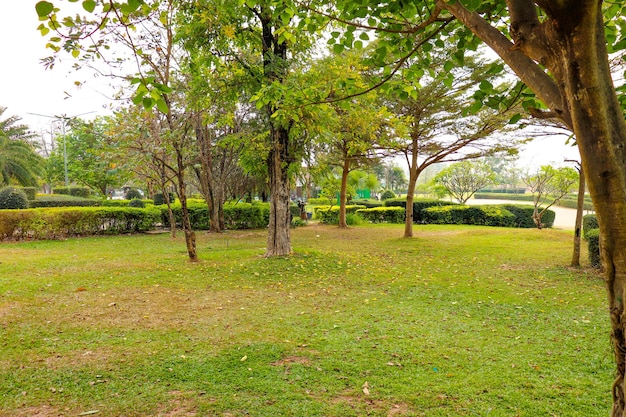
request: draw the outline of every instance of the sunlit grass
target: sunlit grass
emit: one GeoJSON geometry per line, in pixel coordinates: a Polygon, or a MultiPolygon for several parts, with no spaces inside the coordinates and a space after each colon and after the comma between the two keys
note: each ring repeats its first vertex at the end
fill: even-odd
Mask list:
{"type": "Polygon", "coordinates": [[[238,231],[219,235],[199,234],[200,264],[187,263],[182,237],[173,242],[168,235],[145,235],[2,244],[0,248],[0,393],[0,416],[96,414],[110,416],[366,416],[599,416],[608,415],[613,370],[602,281],[592,273],[566,268],[571,256],[571,234],[566,232],[454,226],[418,226],[414,239],[403,239],[401,226],[366,226],[342,231],[334,227],[313,225],[291,231],[295,254],[288,258],[264,259],[265,231],[238,231]]]}

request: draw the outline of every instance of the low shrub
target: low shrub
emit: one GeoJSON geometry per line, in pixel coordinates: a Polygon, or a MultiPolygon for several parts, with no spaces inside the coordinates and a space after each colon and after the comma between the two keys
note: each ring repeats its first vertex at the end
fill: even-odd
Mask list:
{"type": "Polygon", "coordinates": [[[96,199],[90,199],[68,195],[58,194],[54,194],[50,195],[38,195],[36,199],[30,202],[30,207],[33,208],[58,207],[92,207],[101,205],[101,201],[96,199]]]}
{"type": "Polygon", "coordinates": [[[582,224],[583,228],[583,235],[584,239],[588,239],[588,233],[593,230],[598,229],[599,229],[599,225],[595,214],[588,214],[583,216],[583,220],[582,224]]]}
{"type": "MultiPolygon", "coordinates": [[[[318,206],[314,208],[315,218],[319,220],[321,223],[328,224],[335,224],[335,225],[339,223],[339,216],[340,206],[318,206]]],[[[360,209],[365,209],[365,207],[360,205],[346,205],[346,215],[353,213],[360,209]]]]}
{"type": "MultiPolygon", "coordinates": [[[[441,200],[433,199],[418,198],[413,200],[413,223],[421,223],[425,222],[423,217],[422,210],[431,207],[437,207],[455,205],[459,205],[456,203],[441,200]]],[[[394,199],[389,199],[384,202],[385,207],[401,207],[406,208],[406,198],[396,198],[394,199]]]]}
{"type": "Polygon", "coordinates": [[[124,199],[127,200],[139,199],[143,198],[143,195],[136,189],[131,188],[127,190],[124,196],[124,199]]]}
{"type": "Polygon", "coordinates": [[[93,193],[89,187],[71,186],[73,187],[56,187],[53,189],[53,193],[56,194],[70,195],[75,197],[79,197],[86,198],[88,197],[93,193]]]}
{"type": "Polygon", "coordinates": [[[360,209],[355,212],[360,215],[364,220],[374,223],[405,223],[405,209],[401,207],[393,206],[395,207],[380,207],[360,209]]]}
{"type": "Polygon", "coordinates": [[[455,205],[451,206],[431,207],[423,210],[422,213],[427,223],[438,224],[459,224],[480,225],[506,227],[511,227],[514,223],[515,215],[502,207],[498,206],[477,206],[455,205]]]}
{"type": "Polygon", "coordinates": [[[328,198],[324,197],[321,197],[317,198],[311,198],[307,200],[307,204],[310,205],[330,205],[336,203],[336,200],[333,199],[332,201],[328,198]]]}
{"type": "Polygon", "coordinates": [[[599,229],[591,229],[586,232],[586,237],[588,244],[588,253],[589,261],[592,267],[599,268],[601,267],[600,246],[600,233],[599,229]]]}
{"type": "Polygon", "coordinates": [[[129,201],[128,206],[131,207],[140,208],[144,208],[146,204],[145,203],[144,201],[138,198],[134,198],[129,201]]]}
{"type": "MultiPolygon", "coordinates": [[[[269,203],[254,202],[256,203],[226,203],[223,208],[224,212],[224,221],[226,229],[254,229],[267,227],[269,223],[269,203]]],[[[210,219],[207,205],[202,200],[190,199],[187,206],[192,229],[197,230],[208,230],[210,225],[210,219]]],[[[182,209],[179,201],[171,206],[178,226],[182,228],[182,209]]],[[[161,217],[163,225],[169,226],[169,219],[166,205],[160,205],[161,217]]]]}
{"type": "MultiPolygon", "coordinates": [[[[166,204],[163,192],[159,192],[154,194],[153,201],[154,199],[154,205],[159,205],[166,204]]],[[[170,203],[174,203],[175,201],[175,197],[173,193],[169,191],[168,195],[170,203]]]]}
{"type": "Polygon", "coordinates": [[[29,201],[30,200],[35,200],[38,189],[37,187],[21,187],[20,189],[25,193],[29,201]]]}
{"type": "MultiPolygon", "coordinates": [[[[534,207],[530,205],[521,204],[517,205],[509,204],[505,204],[500,206],[502,207],[515,215],[514,223],[513,226],[523,228],[535,228],[536,226],[533,219],[534,207]]],[[[546,228],[552,227],[556,213],[552,210],[547,210],[542,217],[542,222],[546,228]]]]}
{"type": "Polygon", "coordinates": [[[396,198],[396,196],[394,192],[390,190],[386,190],[382,193],[381,198],[382,201],[389,199],[396,198]]]}
{"type": "Polygon", "coordinates": [[[364,223],[364,219],[358,214],[360,213],[347,213],[346,216],[346,224],[350,226],[358,226],[363,224],[364,223]]]}
{"type": "Polygon", "coordinates": [[[86,207],[65,207],[61,208],[41,208],[22,210],[16,215],[17,211],[7,210],[0,210],[0,239],[51,239],[82,235],[131,233],[149,230],[160,220],[160,210],[150,208],[86,207]]]}
{"type": "Polygon", "coordinates": [[[0,190],[0,209],[25,209],[29,208],[29,201],[25,193],[20,188],[10,187],[6,187],[0,190]]]}
{"type": "Polygon", "coordinates": [[[385,204],[383,203],[385,202],[374,199],[354,199],[350,201],[351,206],[352,205],[360,205],[364,206],[369,209],[370,208],[381,207],[385,204]]]}

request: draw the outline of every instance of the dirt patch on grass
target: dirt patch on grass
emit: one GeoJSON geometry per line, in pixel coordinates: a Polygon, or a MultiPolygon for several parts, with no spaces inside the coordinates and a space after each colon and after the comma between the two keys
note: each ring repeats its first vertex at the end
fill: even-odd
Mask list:
{"type": "Polygon", "coordinates": [[[298,364],[309,365],[311,364],[311,360],[309,358],[303,357],[294,356],[290,356],[288,357],[287,357],[271,363],[271,366],[288,366],[292,364],[298,364]]]}
{"type": "Polygon", "coordinates": [[[374,409],[380,411],[387,411],[387,417],[399,417],[415,413],[407,404],[399,403],[394,403],[390,404],[389,402],[382,400],[378,400],[372,399],[366,396],[355,396],[343,395],[335,398],[332,402],[336,404],[345,403],[351,407],[356,409],[364,406],[368,409],[374,409]]]}

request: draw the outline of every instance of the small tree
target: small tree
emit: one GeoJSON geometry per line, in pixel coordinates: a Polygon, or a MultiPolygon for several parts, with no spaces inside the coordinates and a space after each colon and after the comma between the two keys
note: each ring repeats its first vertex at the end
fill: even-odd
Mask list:
{"type": "Polygon", "coordinates": [[[495,174],[485,162],[481,161],[462,161],[451,165],[440,172],[433,180],[436,184],[444,187],[449,195],[456,199],[459,203],[463,204],[477,191],[491,184],[495,181],[495,174]]]}
{"type": "Polygon", "coordinates": [[[538,229],[542,229],[542,217],[548,209],[559,201],[563,197],[575,189],[578,182],[578,174],[575,169],[569,167],[555,168],[548,165],[543,165],[533,174],[528,174],[523,177],[524,183],[529,187],[533,197],[534,208],[533,219],[538,229]]]}

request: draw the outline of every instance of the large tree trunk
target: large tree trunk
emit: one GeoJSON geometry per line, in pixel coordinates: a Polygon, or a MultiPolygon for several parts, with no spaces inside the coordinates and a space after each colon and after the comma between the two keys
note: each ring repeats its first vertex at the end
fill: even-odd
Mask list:
{"type": "Polygon", "coordinates": [[[580,166],[579,169],[579,185],[577,201],[577,210],[575,222],[575,226],[574,245],[571,266],[578,267],[580,266],[581,240],[582,223],[584,206],[585,189],[586,189],[584,172],[580,166]]]}
{"type": "Polygon", "coordinates": [[[625,385],[626,353],[624,301],[626,297],[626,195],[626,123],[612,83],[608,61],[601,0],[563,0],[558,2],[522,0],[506,0],[511,18],[511,32],[515,41],[514,47],[493,28],[480,19],[478,15],[468,12],[457,2],[443,5],[497,52],[542,100],[554,114],[571,127],[577,139],[584,171],[599,223],[601,256],[608,297],[611,326],[611,336],[616,363],[617,373],[613,386],[613,399],[612,416],[626,416],[625,385]],[[541,24],[537,16],[536,6],[540,6],[547,17],[541,24]],[[539,62],[548,69],[553,79],[534,62],[539,62]]]}
{"type": "Polygon", "coordinates": [[[340,189],[340,206],[338,224],[338,228],[347,228],[346,212],[347,194],[347,187],[348,177],[350,166],[350,159],[345,156],[342,172],[341,184],[340,189]]]}
{"type": "Polygon", "coordinates": [[[288,174],[288,163],[284,162],[289,160],[287,153],[288,151],[289,133],[286,129],[273,127],[270,132],[272,149],[270,151],[268,158],[268,164],[271,200],[270,205],[270,215],[266,253],[267,257],[288,255],[291,253],[290,232],[290,201],[289,196],[290,186],[288,174]]]}

